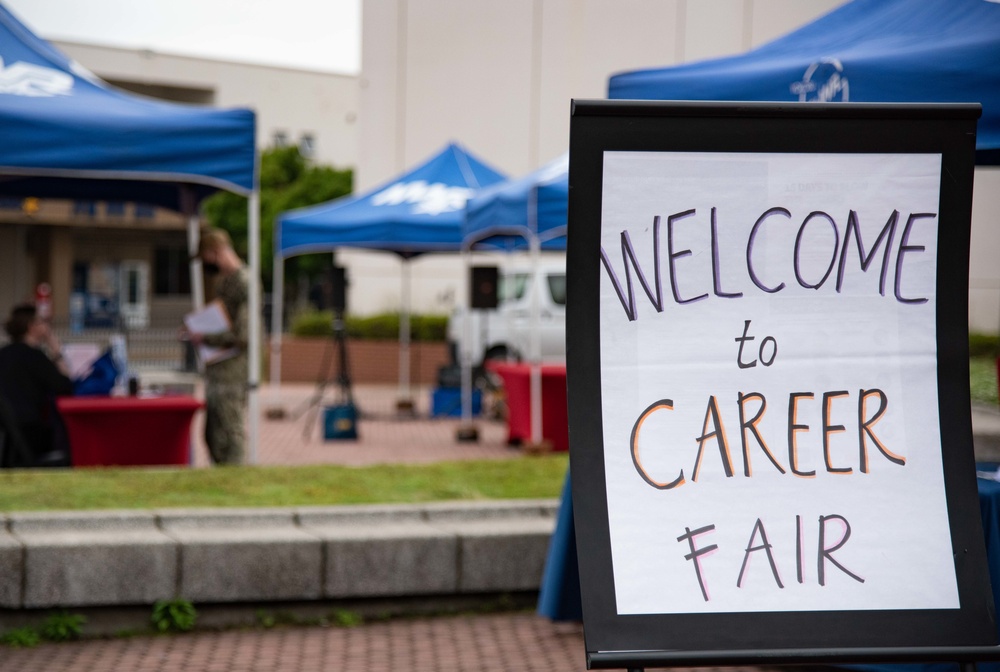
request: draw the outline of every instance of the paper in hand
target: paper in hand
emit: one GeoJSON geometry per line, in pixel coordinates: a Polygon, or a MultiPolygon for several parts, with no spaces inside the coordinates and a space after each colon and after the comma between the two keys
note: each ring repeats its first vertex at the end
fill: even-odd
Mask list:
{"type": "MultiPolygon", "coordinates": [[[[184,321],[186,328],[193,333],[207,335],[222,333],[231,330],[231,323],[222,301],[215,300],[208,304],[200,310],[191,312],[185,316],[184,321]]],[[[226,348],[216,347],[200,344],[197,349],[200,361],[204,364],[212,364],[232,357],[238,354],[238,348],[226,348]]]]}

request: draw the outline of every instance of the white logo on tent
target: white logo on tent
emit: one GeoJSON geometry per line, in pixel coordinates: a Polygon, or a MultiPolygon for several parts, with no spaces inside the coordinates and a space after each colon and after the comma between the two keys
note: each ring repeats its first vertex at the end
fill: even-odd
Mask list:
{"type": "Polygon", "coordinates": [[[16,62],[8,67],[4,67],[3,59],[0,57],[0,93],[34,97],[49,97],[59,95],[69,95],[73,86],[73,77],[59,70],[24,62],[16,62]]]}
{"type": "Polygon", "coordinates": [[[568,173],[568,165],[569,155],[566,153],[556,159],[551,163],[540,171],[537,177],[538,184],[545,184],[551,181],[564,178],[568,173]]]}
{"type": "Polygon", "coordinates": [[[392,205],[398,205],[406,203],[414,204],[413,213],[435,215],[458,210],[464,207],[466,202],[473,195],[473,190],[468,188],[449,186],[442,183],[429,184],[424,180],[409,182],[402,182],[394,184],[373,196],[372,201],[373,206],[392,205]]]}
{"type": "Polygon", "coordinates": [[[843,66],[839,60],[834,58],[826,58],[810,65],[805,72],[801,81],[795,82],[790,86],[791,92],[798,95],[800,102],[831,102],[837,100],[838,94],[840,102],[849,102],[849,85],[847,77],[843,73],[843,66]]]}

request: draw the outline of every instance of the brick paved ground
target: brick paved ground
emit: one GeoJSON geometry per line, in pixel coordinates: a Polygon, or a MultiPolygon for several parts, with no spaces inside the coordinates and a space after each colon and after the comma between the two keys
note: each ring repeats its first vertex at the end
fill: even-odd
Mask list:
{"type": "MultiPolygon", "coordinates": [[[[0,648],[0,672],[299,672],[364,671],[451,672],[505,670],[556,672],[586,670],[582,630],[578,624],[555,624],[532,613],[516,613],[426,618],[404,618],[349,628],[305,626],[106,639],[44,645],[29,649],[0,648]]],[[[478,443],[459,443],[454,439],[459,420],[427,418],[429,389],[416,389],[417,419],[400,419],[395,412],[397,388],[389,386],[355,386],[355,399],[364,417],[359,423],[359,441],[323,442],[319,422],[306,416],[278,420],[260,419],[260,465],[330,463],[352,465],[470,459],[512,459],[523,453],[506,445],[506,426],[500,421],[478,420],[481,439],[478,443]]],[[[266,387],[262,390],[261,410],[278,404],[293,413],[302,409],[315,390],[315,385],[285,385],[276,391],[266,387]]],[[[200,432],[202,420],[199,413],[195,429],[194,466],[207,467],[209,463],[200,432]]]]}
{"type": "MultiPolygon", "coordinates": [[[[430,388],[414,387],[413,399],[416,405],[416,417],[400,416],[395,410],[399,390],[393,385],[357,385],[353,388],[356,405],[363,416],[358,424],[358,441],[324,441],[322,437],[321,407],[316,405],[311,412],[309,402],[316,390],[315,384],[284,384],[276,391],[265,385],[261,392],[261,410],[280,405],[289,416],[278,421],[262,417],[260,423],[258,463],[264,465],[338,464],[353,466],[383,463],[412,463],[470,459],[508,459],[520,456],[522,452],[506,445],[507,432],[504,422],[496,420],[476,420],[481,437],[479,443],[458,443],[455,438],[461,420],[454,418],[429,418],[430,388]]],[[[208,467],[209,461],[201,434],[203,417],[199,412],[195,425],[195,467],[208,467]]],[[[330,404],[338,397],[331,388],[323,398],[330,404]]]]}
{"type": "Polygon", "coordinates": [[[34,649],[0,650],[0,669],[5,671],[46,672],[61,670],[99,670],[109,672],[265,672],[355,671],[374,672],[394,670],[426,671],[475,670],[543,670],[554,672],[584,669],[582,637],[578,626],[554,626],[532,615],[517,614],[423,619],[405,619],[350,628],[298,627],[147,637],[45,645],[34,649]]]}
{"type": "MultiPolygon", "coordinates": [[[[91,640],[21,649],[0,648],[0,672],[135,672],[238,672],[383,671],[543,670],[550,672],[585,669],[582,631],[578,624],[555,624],[531,614],[509,614],[392,620],[353,628],[281,627],[269,630],[239,630],[164,636],[91,640]]],[[[291,417],[281,420],[261,419],[258,464],[269,465],[412,463],[468,459],[512,459],[523,453],[506,445],[506,427],[502,421],[478,420],[479,443],[458,443],[455,438],[459,419],[428,419],[429,389],[415,388],[416,418],[401,418],[395,411],[398,390],[393,386],[354,386],[355,400],[362,414],[358,441],[322,441],[320,420],[305,413],[297,418],[292,416],[306,408],[316,386],[287,384],[276,391],[266,387],[261,392],[261,409],[283,406],[291,417]]],[[[194,466],[210,466],[201,433],[203,419],[199,413],[195,425],[194,466]]],[[[325,399],[332,401],[336,395],[331,391],[325,399]]]]}
{"type": "MultiPolygon", "coordinates": [[[[281,627],[269,630],[247,630],[48,644],[32,649],[13,650],[0,648],[0,669],[4,672],[60,672],[64,670],[103,672],[396,672],[480,672],[505,671],[574,672],[586,669],[581,626],[574,624],[555,624],[530,614],[521,613],[394,620],[351,628],[311,627],[281,627]]],[[[724,668],[731,670],[758,670],[762,668],[724,668]]]]}

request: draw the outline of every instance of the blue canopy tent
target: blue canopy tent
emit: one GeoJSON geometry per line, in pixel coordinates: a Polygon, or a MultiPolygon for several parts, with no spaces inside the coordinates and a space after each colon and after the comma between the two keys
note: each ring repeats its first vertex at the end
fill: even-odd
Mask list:
{"type": "MultiPolygon", "coordinates": [[[[462,230],[463,248],[468,251],[476,248],[508,251],[529,249],[534,266],[541,250],[566,250],[568,195],[568,153],[556,159],[523,177],[502,182],[483,190],[467,202],[462,230]]],[[[531,441],[537,444],[542,440],[542,419],[538,296],[533,295],[531,352],[532,368],[530,381],[531,427],[531,441]]],[[[464,352],[460,355],[462,371],[462,417],[465,424],[471,423],[471,352],[464,352]]],[[[465,333],[465,344],[471,343],[471,334],[465,333]]],[[[471,329],[471,320],[465,319],[465,329],[471,329]]]]}
{"type": "Polygon", "coordinates": [[[533,239],[538,241],[541,250],[565,250],[566,244],[568,193],[568,154],[565,154],[538,169],[522,177],[501,182],[483,190],[467,202],[462,231],[463,245],[467,248],[501,249],[509,250],[529,248],[533,239]]]}
{"type": "Polygon", "coordinates": [[[609,99],[864,102],[978,102],[984,107],[977,134],[977,164],[1000,164],[1000,4],[992,0],[854,0],[801,28],[744,54],[664,68],[639,70],[615,75],[609,81],[609,99]]]}
{"type": "Polygon", "coordinates": [[[222,188],[249,196],[255,187],[255,123],[253,111],[241,109],[224,110],[169,103],[135,96],[112,88],[27,29],[19,20],[0,4],[0,123],[6,131],[0,149],[1,193],[6,195],[98,199],[127,198],[183,211],[184,192],[190,192],[195,201],[222,188]]]}
{"type": "MultiPolygon", "coordinates": [[[[255,117],[253,111],[241,109],[224,110],[167,103],[131,95],[112,88],[33,33],[0,4],[0,128],[4,128],[4,139],[0,146],[0,195],[20,197],[81,198],[89,200],[129,200],[157,205],[186,213],[189,217],[189,244],[197,245],[196,207],[201,198],[221,189],[249,196],[249,261],[253,277],[259,276],[259,213],[256,183],[255,117]]],[[[258,352],[259,285],[250,283],[250,351],[258,352]]],[[[259,378],[258,358],[250,357],[249,385],[252,392],[259,378]]],[[[256,425],[250,424],[250,457],[255,459],[256,425]]],[[[250,393],[251,423],[255,421],[256,396],[250,393]]]]}
{"type": "Polygon", "coordinates": [[[280,380],[280,351],[284,258],[300,254],[333,251],[341,246],[391,252],[403,257],[402,302],[400,329],[400,399],[409,403],[409,259],[426,252],[459,251],[462,243],[462,225],[466,201],[480,189],[502,180],[504,176],[456,144],[451,143],[429,159],[394,179],[362,195],[353,195],[322,204],[283,213],[278,217],[275,228],[274,305],[272,313],[272,381],[280,380]]]}

